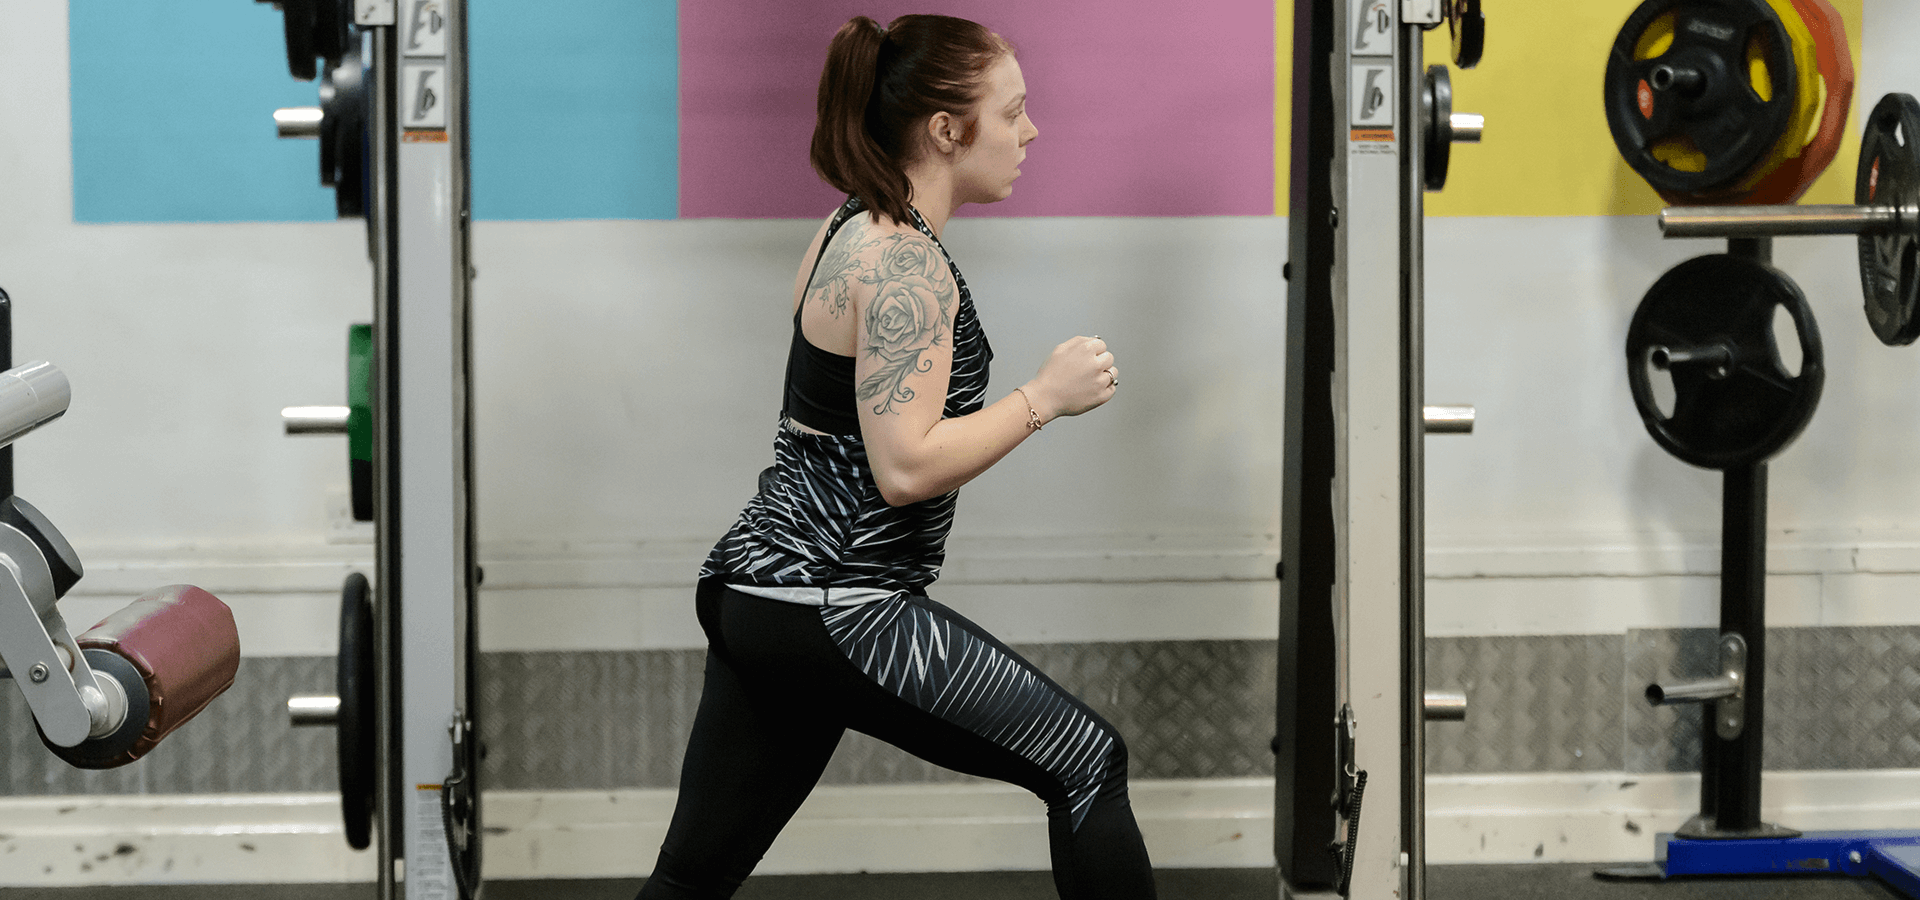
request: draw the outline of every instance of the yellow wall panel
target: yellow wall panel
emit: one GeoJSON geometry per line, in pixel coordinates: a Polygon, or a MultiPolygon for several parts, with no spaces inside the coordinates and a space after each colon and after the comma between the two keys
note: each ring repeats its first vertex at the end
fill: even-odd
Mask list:
{"type": "MultiPolygon", "coordinates": [[[[1426,196],[1428,213],[1439,216],[1579,216],[1652,214],[1663,206],[1659,198],[1620,158],[1607,127],[1600,97],[1608,52],[1622,25],[1640,0],[1592,0],[1588,2],[1525,0],[1482,0],[1488,23],[1487,53],[1479,68],[1452,71],[1455,109],[1487,116],[1486,140],[1481,145],[1454,145],[1446,190],[1426,196]]],[[[1276,211],[1283,216],[1287,208],[1293,3],[1277,2],[1276,211]]],[[[1855,97],[1847,135],[1834,162],[1802,201],[1810,203],[1851,203],[1861,120],[1875,98],[1855,97]]],[[[1858,72],[1863,0],[1832,0],[1845,19],[1855,67],[1858,72]]],[[[1425,49],[1429,63],[1451,60],[1445,28],[1429,33],[1425,49]]]]}

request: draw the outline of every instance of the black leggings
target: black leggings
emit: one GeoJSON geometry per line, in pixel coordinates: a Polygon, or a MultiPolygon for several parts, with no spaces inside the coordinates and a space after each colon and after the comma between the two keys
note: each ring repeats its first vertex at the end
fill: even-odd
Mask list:
{"type": "Polygon", "coordinates": [[[643,900],[723,900],[735,892],[812,789],[846,728],[869,734],[946,768],[1021,785],[1046,801],[1055,884],[1063,900],[1136,900],[1155,897],[1151,867],[1127,797],[1125,745],[1112,726],[982,629],[938,603],[919,595],[846,608],[822,608],[762,599],[706,583],[698,592],[697,611],[709,641],[704,690],[688,746],[674,816],[653,873],[638,896],[643,900]]]}

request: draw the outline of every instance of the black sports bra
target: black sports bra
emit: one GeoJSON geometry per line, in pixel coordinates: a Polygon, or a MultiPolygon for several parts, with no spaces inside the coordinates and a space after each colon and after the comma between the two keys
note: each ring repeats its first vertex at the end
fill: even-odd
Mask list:
{"type": "MultiPolygon", "coordinates": [[[[801,321],[805,293],[801,305],[795,312],[793,332],[786,372],[782,416],[820,432],[836,435],[858,436],[859,428],[854,391],[855,359],[818,348],[804,337],[801,321]]],[[[813,278],[828,246],[841,226],[864,207],[857,201],[849,201],[838,210],[825,233],[805,290],[810,291],[813,278]]]]}

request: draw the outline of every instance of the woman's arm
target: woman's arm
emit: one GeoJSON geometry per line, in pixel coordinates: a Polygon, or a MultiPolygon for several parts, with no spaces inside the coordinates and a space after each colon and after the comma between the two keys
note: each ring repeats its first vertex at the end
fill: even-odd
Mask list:
{"type": "Polygon", "coordinates": [[[959,304],[958,290],[938,248],[920,233],[887,235],[862,261],[870,267],[872,291],[855,291],[855,391],[862,434],[876,483],[889,505],[904,505],[951,492],[991,467],[1031,434],[1030,420],[1035,413],[1043,424],[1061,416],[1078,415],[1102,404],[1113,395],[1113,357],[1098,338],[1077,337],[1057,346],[1037,376],[1019,390],[971,415],[942,419],[953,359],[953,319],[959,304]]]}

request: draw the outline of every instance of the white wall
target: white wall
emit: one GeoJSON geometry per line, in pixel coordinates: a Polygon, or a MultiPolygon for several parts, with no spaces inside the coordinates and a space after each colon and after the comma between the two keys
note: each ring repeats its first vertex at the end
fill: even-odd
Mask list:
{"type": "MultiPolygon", "coordinates": [[[[345,324],[369,316],[367,274],[359,223],[83,226],[71,223],[64,18],[59,7],[8,0],[0,33],[0,129],[0,282],[17,301],[16,354],[59,363],[76,387],[70,415],[19,445],[20,489],[67,533],[94,571],[75,602],[105,605],[165,580],[195,580],[236,600],[250,654],[327,653],[332,584],[367,553],[364,532],[340,521],[346,478],[340,439],[282,437],[279,407],[342,399],[345,324]]],[[[1112,406],[1041,434],[965,493],[945,592],[1017,641],[1262,636],[1272,628],[1279,478],[1284,219],[959,219],[949,234],[996,346],[999,390],[1021,382],[1055,340],[1098,332],[1114,344],[1128,377],[1112,406]]],[[[767,454],[786,344],[788,286],[812,222],[710,220],[665,222],[479,223],[475,237],[481,521],[491,648],[697,645],[684,590],[700,555],[737,512],[767,454]]],[[[1711,574],[1717,476],[1672,461],[1644,436],[1625,391],[1620,345],[1634,303],[1662,270],[1712,243],[1662,241],[1646,219],[1436,219],[1429,224],[1429,398],[1478,405],[1477,434],[1429,441],[1429,538],[1439,578],[1711,574]]],[[[1920,356],[1878,346],[1863,325],[1849,239],[1782,240],[1776,258],[1814,300],[1828,351],[1827,393],[1810,429],[1771,466],[1776,543],[1812,547],[1799,570],[1825,577],[1920,572],[1920,481],[1905,463],[1920,438],[1920,405],[1909,398],[1920,356]]],[[[1885,89],[1920,89],[1920,63],[1899,44],[1920,29],[1920,12],[1889,0],[1871,3],[1859,114],[1885,89]]],[[[1612,630],[1675,615],[1646,580],[1598,584],[1608,614],[1533,612],[1531,630],[1612,630]]],[[[1493,627],[1474,598],[1532,591],[1535,584],[1439,587],[1432,619],[1467,634],[1493,627]]],[[[1849,612],[1815,596],[1819,622],[1913,621],[1897,602],[1849,612]]]]}

